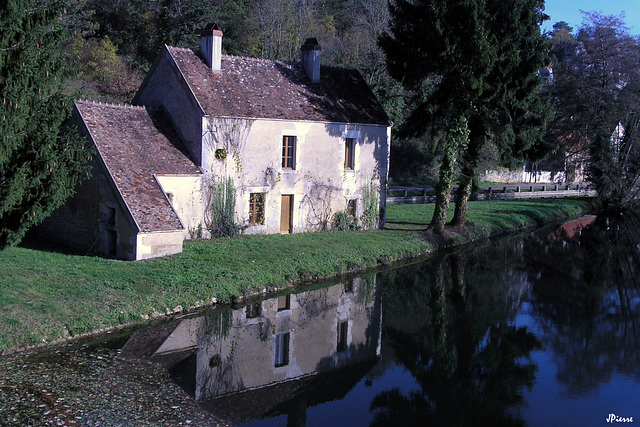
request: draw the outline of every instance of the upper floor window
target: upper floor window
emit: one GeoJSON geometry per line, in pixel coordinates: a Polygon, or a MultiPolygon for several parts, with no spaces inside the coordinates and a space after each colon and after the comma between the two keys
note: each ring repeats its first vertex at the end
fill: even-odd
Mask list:
{"type": "Polygon", "coordinates": [[[282,296],[278,297],[277,307],[277,311],[289,310],[291,306],[290,305],[290,295],[285,295],[287,296],[282,296]]]}
{"type": "Polygon", "coordinates": [[[344,352],[347,348],[347,340],[348,324],[347,320],[342,322],[338,323],[337,330],[337,352],[344,352]]]}
{"type": "Polygon", "coordinates": [[[282,169],[295,170],[295,162],[296,140],[296,136],[283,136],[282,153],[282,169]]]}
{"type": "Polygon", "coordinates": [[[257,303],[246,306],[245,314],[247,319],[260,317],[262,313],[262,310],[261,303],[257,303]]]}
{"type": "Polygon", "coordinates": [[[355,170],[355,138],[346,138],[345,142],[345,146],[344,169],[347,170],[355,170]]]}

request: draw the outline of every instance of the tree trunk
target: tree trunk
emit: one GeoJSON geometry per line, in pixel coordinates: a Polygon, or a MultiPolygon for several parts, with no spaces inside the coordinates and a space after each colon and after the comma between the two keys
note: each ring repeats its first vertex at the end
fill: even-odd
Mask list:
{"type": "Polygon", "coordinates": [[[451,225],[456,226],[461,226],[465,224],[467,220],[468,203],[472,190],[473,181],[479,154],[485,141],[484,138],[485,132],[478,130],[476,125],[476,131],[472,132],[476,137],[470,136],[468,144],[462,158],[463,167],[460,175],[459,184],[456,196],[455,212],[451,225]]]}
{"type": "Polygon", "coordinates": [[[431,226],[435,232],[442,233],[446,222],[448,209],[450,202],[450,194],[452,189],[455,159],[450,156],[445,154],[441,168],[439,181],[437,186],[436,201],[433,217],[431,222],[431,226]]]}
{"type": "Polygon", "coordinates": [[[467,219],[468,201],[471,194],[473,179],[473,170],[468,167],[464,167],[457,192],[454,217],[451,223],[454,226],[461,226],[465,224],[467,219]]]}
{"type": "Polygon", "coordinates": [[[460,150],[466,148],[468,144],[469,131],[468,124],[466,117],[462,116],[453,121],[444,140],[443,155],[438,186],[437,185],[436,204],[432,220],[431,226],[436,232],[441,233],[445,227],[450,200],[450,196],[455,173],[455,167],[460,150]]]}

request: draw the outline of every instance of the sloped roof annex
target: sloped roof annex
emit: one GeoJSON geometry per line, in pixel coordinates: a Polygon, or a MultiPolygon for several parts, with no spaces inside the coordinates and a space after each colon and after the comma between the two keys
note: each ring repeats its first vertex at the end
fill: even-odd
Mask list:
{"type": "Polygon", "coordinates": [[[313,83],[300,64],[254,58],[223,55],[221,63],[222,73],[214,74],[194,51],[190,49],[166,46],[182,75],[207,115],[215,116],[350,123],[371,124],[390,126],[391,122],[376,97],[357,70],[325,66],[321,68],[320,82],[313,83]]]}
{"type": "Polygon", "coordinates": [[[76,107],[86,127],[118,190],[139,227],[141,232],[181,230],[183,226],[153,175],[160,174],[182,174],[190,175],[202,173],[189,157],[178,136],[165,115],[160,111],[153,111],[137,106],[105,104],[88,101],[76,101],[76,107]]]}

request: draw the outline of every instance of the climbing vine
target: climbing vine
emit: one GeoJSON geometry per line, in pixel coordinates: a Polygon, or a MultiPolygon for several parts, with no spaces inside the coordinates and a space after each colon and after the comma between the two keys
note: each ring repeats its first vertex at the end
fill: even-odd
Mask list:
{"type": "Polygon", "coordinates": [[[323,182],[309,176],[305,176],[305,180],[311,180],[307,192],[303,197],[303,203],[307,205],[309,209],[307,216],[307,224],[310,230],[314,229],[319,231],[328,229],[332,222],[332,215],[331,202],[341,190],[332,184],[323,182]]]}
{"type": "Polygon", "coordinates": [[[366,229],[370,229],[376,227],[378,223],[380,215],[379,204],[379,195],[378,197],[379,187],[372,181],[362,187],[363,211],[361,218],[362,225],[366,229]]]}
{"type": "Polygon", "coordinates": [[[251,129],[255,120],[250,119],[228,118],[226,119],[219,119],[214,122],[209,122],[207,128],[208,144],[210,149],[215,152],[216,159],[221,160],[225,160],[230,154],[233,159],[237,173],[242,173],[242,162],[241,153],[245,146],[251,129]]]}
{"type": "Polygon", "coordinates": [[[240,227],[235,221],[235,210],[236,194],[233,180],[230,176],[225,178],[213,176],[205,189],[205,194],[207,206],[206,212],[210,215],[206,223],[212,237],[230,237],[240,234],[240,227]]]}
{"type": "Polygon", "coordinates": [[[452,122],[447,134],[444,138],[443,145],[443,155],[439,181],[436,190],[436,201],[433,218],[431,224],[435,231],[442,232],[446,221],[449,206],[451,189],[453,187],[456,170],[457,159],[460,153],[466,149],[469,139],[469,129],[467,120],[463,115],[452,122]]]}

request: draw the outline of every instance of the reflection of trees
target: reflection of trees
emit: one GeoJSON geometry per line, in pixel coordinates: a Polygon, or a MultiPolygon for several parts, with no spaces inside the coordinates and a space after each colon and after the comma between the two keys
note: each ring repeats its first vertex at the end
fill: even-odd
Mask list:
{"type": "Polygon", "coordinates": [[[527,248],[527,260],[535,269],[536,273],[531,279],[534,289],[534,301],[533,308],[542,319],[543,339],[554,351],[558,358],[558,379],[567,385],[569,394],[573,395],[587,392],[602,382],[607,382],[616,371],[640,376],[640,334],[639,330],[640,294],[640,219],[634,211],[612,217],[599,217],[595,224],[573,239],[539,240],[532,239],[527,248]]]}
{"type": "Polygon", "coordinates": [[[511,406],[522,403],[522,388],[534,384],[536,366],[524,361],[532,350],[539,347],[539,340],[525,328],[508,325],[508,318],[515,307],[514,301],[507,298],[509,288],[521,284],[512,277],[513,272],[505,264],[505,254],[511,260],[521,252],[521,248],[504,243],[468,253],[455,254],[391,273],[383,289],[385,305],[384,337],[399,362],[409,370],[420,384],[421,389],[406,396],[396,389],[380,393],[373,401],[371,407],[377,413],[373,425],[386,425],[392,421],[404,425],[427,425],[432,423],[451,425],[520,425],[520,421],[511,414],[511,406]],[[394,323],[394,313],[409,313],[414,322],[394,323]]]}

